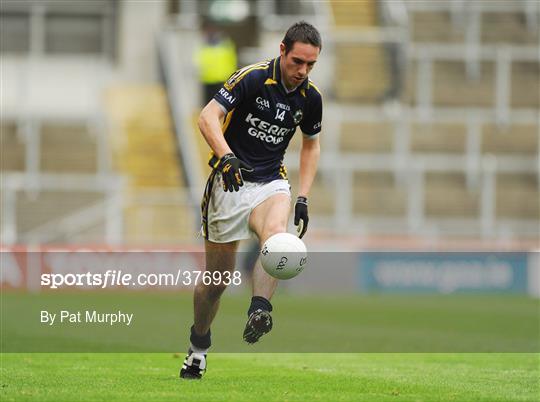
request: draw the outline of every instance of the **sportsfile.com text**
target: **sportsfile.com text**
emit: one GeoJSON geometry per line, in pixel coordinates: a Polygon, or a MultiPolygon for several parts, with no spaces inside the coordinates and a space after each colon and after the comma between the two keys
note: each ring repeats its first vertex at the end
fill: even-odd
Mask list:
{"type": "Polygon", "coordinates": [[[41,286],[56,289],[60,287],[69,287],[73,286],[82,287],[95,287],[103,289],[110,287],[122,287],[135,286],[139,287],[152,286],[194,286],[200,283],[207,285],[241,285],[242,281],[241,272],[237,271],[233,272],[227,271],[204,271],[196,270],[192,271],[179,269],[176,274],[170,273],[142,273],[134,275],[120,270],[108,270],[103,273],[69,273],[65,274],[53,273],[47,273],[41,274],[41,286]]]}

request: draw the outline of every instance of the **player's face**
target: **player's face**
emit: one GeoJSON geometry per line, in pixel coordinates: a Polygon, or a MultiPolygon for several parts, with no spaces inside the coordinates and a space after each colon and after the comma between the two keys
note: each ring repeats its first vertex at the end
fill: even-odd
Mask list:
{"type": "Polygon", "coordinates": [[[282,42],[280,45],[280,52],[281,58],[280,65],[282,76],[285,86],[289,89],[295,88],[303,82],[307,78],[309,73],[313,68],[317,60],[320,50],[319,48],[309,44],[299,42],[295,42],[291,50],[286,55],[285,50],[285,46],[282,42]]]}

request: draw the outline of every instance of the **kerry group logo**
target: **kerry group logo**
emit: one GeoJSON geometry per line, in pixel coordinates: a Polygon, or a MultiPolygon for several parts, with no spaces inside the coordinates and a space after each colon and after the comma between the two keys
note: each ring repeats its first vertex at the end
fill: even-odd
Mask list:
{"type": "Polygon", "coordinates": [[[248,132],[251,136],[259,139],[268,143],[278,144],[282,142],[286,136],[292,132],[294,132],[295,128],[285,128],[268,122],[256,117],[250,112],[246,117],[245,122],[249,123],[250,127],[249,126],[248,132]]]}

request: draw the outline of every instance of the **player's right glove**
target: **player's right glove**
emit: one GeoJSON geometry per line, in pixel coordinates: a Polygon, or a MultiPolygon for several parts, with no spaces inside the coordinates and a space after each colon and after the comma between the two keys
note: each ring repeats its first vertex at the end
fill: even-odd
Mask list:
{"type": "Polygon", "coordinates": [[[298,237],[301,239],[303,237],[307,230],[309,220],[308,213],[308,202],[306,197],[300,196],[297,199],[295,206],[294,225],[297,226],[298,237]]]}
{"type": "Polygon", "coordinates": [[[239,191],[239,189],[244,183],[241,171],[244,170],[248,172],[252,172],[253,168],[235,156],[234,153],[229,153],[221,157],[214,167],[220,171],[222,175],[222,182],[224,191],[239,191]]]}

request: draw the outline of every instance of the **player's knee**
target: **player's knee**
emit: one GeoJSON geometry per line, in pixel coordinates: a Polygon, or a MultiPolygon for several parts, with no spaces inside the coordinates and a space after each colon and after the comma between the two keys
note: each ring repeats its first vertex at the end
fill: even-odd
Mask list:
{"type": "Polygon", "coordinates": [[[271,222],[266,225],[265,228],[264,232],[264,236],[266,239],[277,233],[282,233],[287,231],[286,224],[285,222],[271,222]]]}

